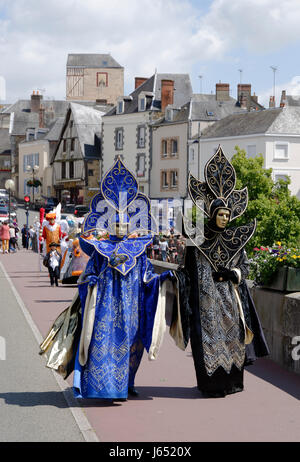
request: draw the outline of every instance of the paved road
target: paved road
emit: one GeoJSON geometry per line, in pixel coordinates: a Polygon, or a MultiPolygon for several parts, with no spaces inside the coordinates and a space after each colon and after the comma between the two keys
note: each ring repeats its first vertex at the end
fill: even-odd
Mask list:
{"type": "Polygon", "coordinates": [[[73,296],[75,288],[66,286],[50,287],[47,273],[44,268],[39,272],[38,255],[28,250],[21,250],[15,254],[7,255],[0,254],[0,263],[7,273],[14,288],[13,292],[2,270],[0,274],[1,316],[0,336],[6,339],[7,359],[0,362],[0,404],[1,420],[0,441],[66,441],[95,440],[111,442],[142,441],[160,442],[193,441],[300,441],[300,377],[283,369],[269,360],[261,359],[245,372],[245,391],[222,399],[203,399],[197,390],[190,348],[183,352],[176,348],[170,336],[166,334],[158,361],[149,362],[145,355],[135,381],[140,393],[139,398],[110,405],[99,400],[77,400],[78,408],[72,401],[72,377],[66,381],[56,381],[52,372],[45,367],[45,359],[38,356],[38,339],[45,335],[56,316],[66,307],[73,296]],[[16,294],[20,296],[19,304],[16,294]]]}
{"type": "Polygon", "coordinates": [[[0,408],[1,418],[0,441],[4,442],[20,441],[18,442],[35,441],[84,441],[84,438],[70,410],[63,393],[51,371],[44,367],[44,362],[38,355],[37,341],[29,324],[24,315],[22,308],[22,302],[18,302],[16,295],[7,278],[1,260],[0,265],[1,321],[0,332],[2,343],[0,369],[0,408]]]}

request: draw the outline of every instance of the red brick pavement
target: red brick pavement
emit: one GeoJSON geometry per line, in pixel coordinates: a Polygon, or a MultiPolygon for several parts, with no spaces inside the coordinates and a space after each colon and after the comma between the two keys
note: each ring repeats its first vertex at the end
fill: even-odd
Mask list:
{"type": "MultiPolygon", "coordinates": [[[[219,399],[204,399],[195,387],[196,383],[190,347],[184,352],[177,349],[167,331],[158,360],[149,362],[145,354],[136,378],[136,385],[140,392],[140,397],[121,403],[108,404],[99,400],[78,400],[90,423],[101,441],[112,442],[130,442],[149,441],[153,442],[254,441],[300,441],[300,420],[299,403],[300,377],[285,370],[269,360],[261,359],[245,372],[245,391],[219,399]]],[[[77,288],[65,286],[50,287],[48,274],[44,266],[40,272],[38,255],[30,251],[22,250],[14,254],[0,255],[0,259],[40,332],[44,337],[55,318],[70,302],[77,288]]],[[[72,376],[67,381],[72,387],[72,376]]]]}

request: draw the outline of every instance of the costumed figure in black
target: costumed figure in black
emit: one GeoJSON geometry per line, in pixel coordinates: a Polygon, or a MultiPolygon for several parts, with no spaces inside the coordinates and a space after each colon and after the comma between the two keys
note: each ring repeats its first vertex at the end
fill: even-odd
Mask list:
{"type": "MultiPolygon", "coordinates": [[[[227,160],[220,146],[215,154],[205,165],[205,181],[201,182],[190,174],[188,182],[189,194],[195,205],[207,219],[204,226],[197,228],[185,217],[183,218],[185,235],[190,239],[191,245],[187,245],[184,266],[175,273],[178,283],[180,298],[181,321],[184,340],[178,346],[184,349],[190,339],[197,380],[198,389],[207,397],[221,397],[244,390],[243,377],[244,367],[252,363],[258,357],[267,355],[269,352],[255,307],[245,280],[249,271],[249,264],[244,247],[255,232],[256,222],[236,227],[227,226],[231,222],[243,214],[248,205],[248,192],[246,187],[241,190],[235,190],[236,174],[232,164],[227,160]]],[[[171,330],[175,329],[175,321],[171,330]]]]}

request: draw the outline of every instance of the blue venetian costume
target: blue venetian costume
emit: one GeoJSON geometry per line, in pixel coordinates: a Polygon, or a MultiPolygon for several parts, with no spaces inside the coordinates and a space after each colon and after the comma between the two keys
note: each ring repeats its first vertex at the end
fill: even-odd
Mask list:
{"type": "Polygon", "coordinates": [[[90,211],[83,224],[83,234],[80,238],[81,249],[90,256],[85,272],[78,287],[82,310],[82,331],[75,362],[74,377],[74,395],[79,398],[95,398],[114,399],[127,398],[129,387],[133,387],[135,376],[145,348],[153,360],[162,339],[157,312],[162,285],[172,273],[168,271],[160,275],[156,274],[146,255],[146,248],[152,240],[152,234],[157,231],[150,212],[150,203],[146,196],[138,192],[138,187],[135,177],[128,171],[119,158],[100,183],[100,192],[91,200],[90,211]],[[126,228],[126,234],[121,236],[116,233],[116,226],[126,228]],[[101,231],[108,232],[107,236],[100,240],[96,238],[101,231]],[[153,334],[154,324],[156,331],[156,341],[153,334]]]}

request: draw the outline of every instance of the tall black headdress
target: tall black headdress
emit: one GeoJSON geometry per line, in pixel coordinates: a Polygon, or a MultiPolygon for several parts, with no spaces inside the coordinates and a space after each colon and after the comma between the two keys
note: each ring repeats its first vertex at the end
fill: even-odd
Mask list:
{"type": "Polygon", "coordinates": [[[241,190],[235,190],[236,178],[236,173],[234,168],[223,153],[221,146],[219,146],[215,154],[206,164],[204,173],[205,181],[201,182],[189,173],[188,184],[188,188],[191,199],[198,209],[200,209],[208,219],[208,223],[205,225],[203,230],[193,227],[189,221],[184,217],[185,232],[192,241],[205,256],[216,270],[220,267],[226,267],[237,254],[247,243],[254,233],[256,226],[255,220],[246,225],[221,229],[216,226],[215,220],[218,209],[227,209],[230,213],[229,222],[241,216],[247,208],[248,202],[248,191],[246,187],[241,190]]]}

